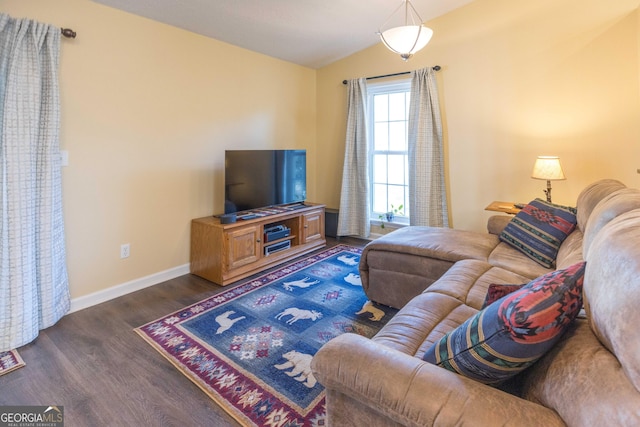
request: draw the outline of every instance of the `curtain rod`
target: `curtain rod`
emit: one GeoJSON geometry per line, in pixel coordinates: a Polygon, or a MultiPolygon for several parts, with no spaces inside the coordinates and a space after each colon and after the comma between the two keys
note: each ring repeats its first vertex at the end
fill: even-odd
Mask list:
{"type": "Polygon", "coordinates": [[[69,38],[76,38],[76,32],[69,28],[61,28],[61,33],[64,37],[69,38]]]}
{"type": "MultiPolygon", "coordinates": [[[[371,80],[380,78],[391,77],[409,74],[412,72],[410,71],[405,71],[407,72],[402,72],[390,74],[375,76],[370,77],[366,77],[366,80],[371,80]]],[[[435,66],[431,68],[435,71],[438,71],[442,68],[438,65],[435,66]]],[[[344,79],[342,83],[346,85],[348,81],[344,79]]]]}

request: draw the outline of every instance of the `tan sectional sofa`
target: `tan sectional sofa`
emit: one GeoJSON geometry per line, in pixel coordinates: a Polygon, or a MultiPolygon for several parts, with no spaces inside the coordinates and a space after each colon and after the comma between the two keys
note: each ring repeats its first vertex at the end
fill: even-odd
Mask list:
{"type": "Polygon", "coordinates": [[[363,288],[372,301],[402,309],[372,340],[353,334],[341,335],[323,346],[311,362],[314,375],[326,389],[329,426],[500,426],[640,426],[640,242],[640,192],[614,180],[601,180],[585,188],[577,199],[577,227],[562,244],[557,255],[558,270],[586,259],[583,293],[586,314],[573,321],[559,342],[540,360],[507,383],[511,388],[486,385],[422,360],[425,351],[480,310],[490,283],[524,283],[553,270],[543,267],[500,240],[497,235],[510,217],[492,218],[489,223],[490,233],[426,227],[407,227],[389,234],[367,245],[362,254],[360,267],[363,288]]]}

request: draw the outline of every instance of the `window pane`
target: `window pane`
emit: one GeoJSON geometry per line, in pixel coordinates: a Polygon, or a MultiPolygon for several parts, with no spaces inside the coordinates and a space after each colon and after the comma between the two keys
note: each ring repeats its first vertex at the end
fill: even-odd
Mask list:
{"type": "Polygon", "coordinates": [[[388,95],[384,95],[378,95],[374,96],[374,122],[383,121],[388,121],[388,95]]]}
{"type": "Polygon", "coordinates": [[[389,132],[389,126],[388,122],[381,122],[374,125],[374,150],[378,151],[381,150],[389,150],[389,142],[388,138],[389,132]]]}
{"type": "Polygon", "coordinates": [[[390,133],[389,150],[392,151],[407,151],[406,121],[400,121],[398,122],[393,122],[389,123],[389,135],[390,133]]]}
{"type": "Polygon", "coordinates": [[[387,183],[387,156],[383,154],[383,155],[378,154],[374,155],[373,168],[373,179],[374,183],[387,183]]]}
{"type": "Polygon", "coordinates": [[[391,210],[391,205],[397,209],[402,205],[403,207],[398,215],[401,216],[405,216],[406,214],[404,207],[405,207],[405,186],[400,186],[391,185],[388,187],[389,193],[389,210],[391,210]]]}
{"type": "Polygon", "coordinates": [[[389,95],[389,109],[388,113],[389,117],[389,120],[406,120],[405,106],[406,104],[405,95],[404,91],[399,93],[394,93],[389,95]]]}
{"type": "Polygon", "coordinates": [[[387,188],[386,184],[375,184],[373,187],[373,211],[376,212],[383,213],[387,211],[387,188]]]}
{"type": "Polygon", "coordinates": [[[388,171],[389,169],[388,178],[388,184],[405,185],[405,155],[388,155],[388,171]]]}

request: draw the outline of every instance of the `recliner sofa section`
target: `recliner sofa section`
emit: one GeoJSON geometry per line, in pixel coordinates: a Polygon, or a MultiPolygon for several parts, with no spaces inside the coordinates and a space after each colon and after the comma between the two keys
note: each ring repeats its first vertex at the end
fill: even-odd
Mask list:
{"type": "Polygon", "coordinates": [[[640,190],[628,188],[617,180],[601,180],[585,188],[577,198],[577,227],[562,243],[558,251],[555,269],[562,269],[586,259],[583,289],[585,314],[572,322],[558,343],[538,361],[508,382],[514,389],[487,385],[422,360],[428,349],[481,310],[490,284],[523,284],[555,270],[542,266],[499,239],[500,230],[512,219],[506,216],[494,217],[489,221],[489,233],[426,227],[409,227],[396,231],[368,244],[363,251],[360,266],[363,287],[370,300],[401,309],[371,340],[355,334],[343,334],[324,345],[312,360],[313,373],[326,390],[329,426],[458,426],[544,426],[640,425],[640,227],[640,190]]]}

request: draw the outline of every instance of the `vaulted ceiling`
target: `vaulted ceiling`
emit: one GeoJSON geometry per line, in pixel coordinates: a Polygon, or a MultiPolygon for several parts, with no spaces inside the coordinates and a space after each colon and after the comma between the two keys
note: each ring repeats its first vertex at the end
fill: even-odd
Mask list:
{"type": "MultiPolygon", "coordinates": [[[[319,68],[380,42],[376,32],[402,3],[402,0],[92,0],[98,3],[171,25],[247,49],[311,68],[319,68]]],[[[423,21],[427,21],[473,1],[469,0],[411,0],[423,21]]]]}

